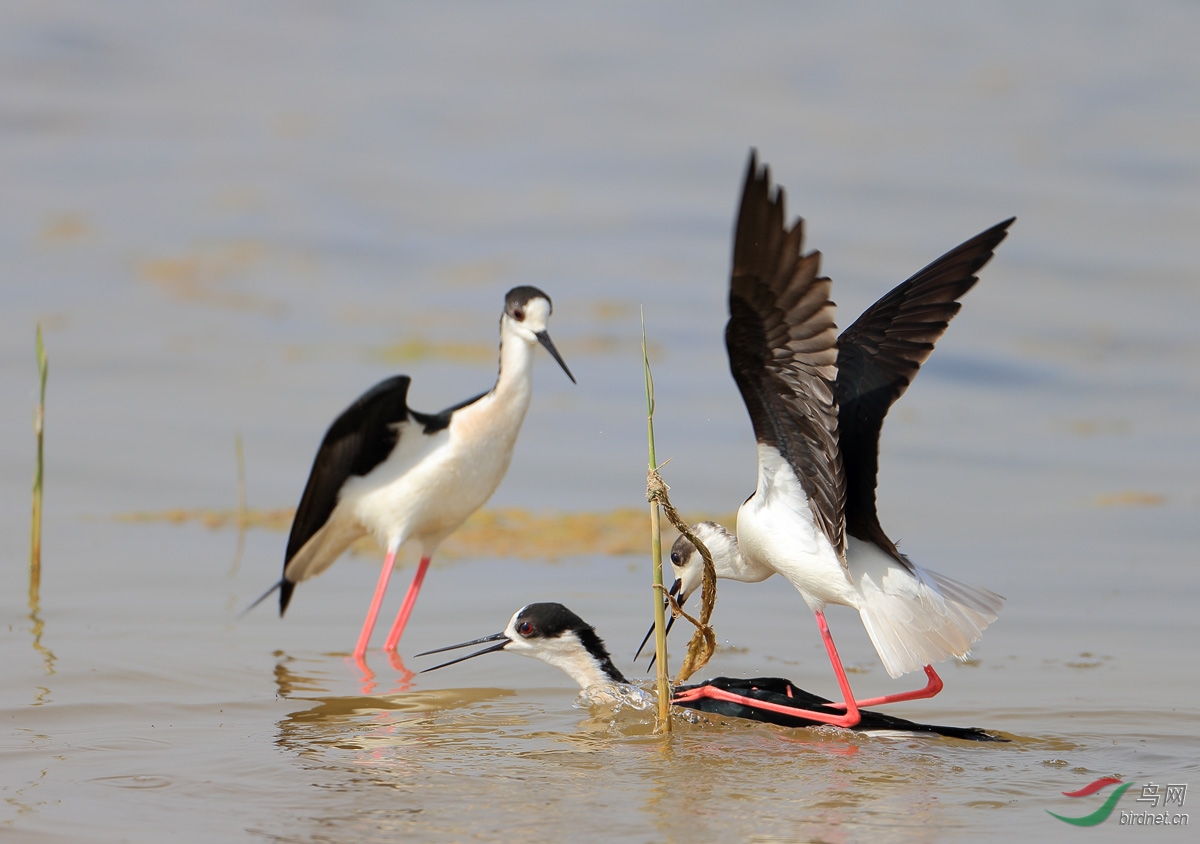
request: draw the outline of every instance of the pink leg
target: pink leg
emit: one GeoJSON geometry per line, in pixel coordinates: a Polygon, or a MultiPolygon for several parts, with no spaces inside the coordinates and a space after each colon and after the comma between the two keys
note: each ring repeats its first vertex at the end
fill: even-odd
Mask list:
{"type": "MultiPolygon", "coordinates": [[[[930,698],[938,694],[943,688],[943,682],[932,666],[925,666],[925,672],[928,678],[928,682],[926,686],[918,690],[855,701],[856,707],[863,708],[904,701],[930,698]]],[[[844,703],[830,705],[840,708],[844,707],[844,703]]]]}
{"type": "Polygon", "coordinates": [[[841,704],[830,704],[835,708],[847,708],[845,723],[832,720],[825,722],[839,726],[850,727],[855,726],[861,719],[859,713],[859,706],[851,691],[845,671],[831,636],[823,611],[817,611],[815,615],[832,665],[845,701],[841,704]]]}
{"type": "MultiPolygon", "coordinates": [[[[674,698],[674,702],[681,703],[702,698],[710,698],[739,703],[756,708],[800,717],[819,723],[848,728],[857,725],[861,719],[843,668],[830,635],[822,612],[817,612],[817,618],[828,653],[844,697],[850,703],[846,715],[836,715],[823,711],[774,704],[707,686],[703,686],[678,695],[674,698]]],[[[828,705],[832,707],[847,708],[845,703],[828,705]]]]}
{"type": "Polygon", "coordinates": [[[420,561],[417,571],[406,595],[403,603],[391,630],[385,642],[384,651],[394,652],[403,633],[423,582],[431,557],[423,557],[420,561]]]}
{"type": "MultiPolygon", "coordinates": [[[[943,682],[931,666],[926,666],[925,671],[929,681],[924,688],[913,691],[854,701],[854,709],[916,699],[932,698],[942,690],[943,682]]],[[[847,701],[851,699],[843,668],[837,656],[823,612],[816,613],[819,626],[841,685],[847,701]]],[[[846,708],[846,703],[837,703],[829,705],[836,708],[846,708]]]]}
{"type": "Polygon", "coordinates": [[[776,712],[792,716],[800,717],[816,722],[845,727],[854,727],[860,719],[857,710],[853,713],[853,720],[847,715],[840,716],[825,712],[797,707],[782,705],[744,696],[714,687],[705,685],[675,695],[673,703],[680,704],[704,698],[739,703],[756,709],[776,712]]]}
{"type": "Polygon", "coordinates": [[[393,568],[397,549],[389,549],[385,559],[378,583],[353,654],[357,661],[361,661],[367,650],[369,639],[374,627],[393,568]]]}

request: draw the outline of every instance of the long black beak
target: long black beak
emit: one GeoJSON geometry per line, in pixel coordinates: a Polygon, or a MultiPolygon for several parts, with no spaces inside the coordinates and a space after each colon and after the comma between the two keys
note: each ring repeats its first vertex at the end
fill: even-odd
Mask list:
{"type": "Polygon", "coordinates": [[[424,673],[451,665],[485,654],[502,650],[512,641],[502,632],[496,634],[469,641],[424,652],[416,655],[418,657],[457,649],[487,642],[493,642],[499,640],[504,640],[497,644],[480,650],[465,656],[460,657],[423,670],[419,673],[424,673]]]}
{"type": "Polygon", "coordinates": [[[562,357],[556,348],[547,331],[539,331],[535,335],[539,341],[559,364],[573,383],[577,383],[562,357]]]}
{"type": "MultiPolygon", "coordinates": [[[[652,623],[635,656],[635,660],[639,657],[651,637],[654,633],[654,624],[652,623]]],[[[675,596],[679,593],[682,581],[677,578],[669,590],[670,595],[675,596]]],[[[668,613],[666,624],[665,633],[668,635],[675,621],[675,615],[668,613]]],[[[652,656],[647,668],[648,672],[653,666],[656,658],[656,654],[652,656]]],[[[678,601],[681,605],[685,602],[687,595],[678,601]]]]}

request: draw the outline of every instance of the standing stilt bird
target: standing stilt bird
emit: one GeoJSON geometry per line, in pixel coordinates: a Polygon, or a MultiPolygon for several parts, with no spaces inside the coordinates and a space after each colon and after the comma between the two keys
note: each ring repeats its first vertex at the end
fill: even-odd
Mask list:
{"type": "MultiPolygon", "coordinates": [[[[1000,611],[1003,597],[917,566],[898,550],[879,524],[875,499],[879,434],[888,408],[903,393],[961,305],[957,301],[973,284],[1014,220],[1009,219],[952,250],[883,297],[838,338],[828,278],[819,275],[820,253],[802,254],[803,220],[785,227],[784,190],[771,187],[769,173],[752,152],[736,226],[726,342],[731,370],[749,413],[758,444],[758,485],[738,511],[736,538],[714,523],[699,524],[697,534],[713,554],[717,576],[755,583],[779,572],[794,585],[814,614],[844,699],[841,716],[815,711],[808,717],[840,726],[853,726],[860,718],[859,707],[930,697],[943,687],[931,664],[953,656],[962,658],[1000,611]],[[924,668],[929,683],[921,690],[855,701],[823,614],[827,603],[856,608],[890,677],[924,668]]],[[[671,551],[677,577],[673,590],[684,600],[699,584],[701,562],[691,542],[681,538],[671,551]]]]}
{"type": "Polygon", "coordinates": [[[420,413],[407,407],[408,375],[386,379],[362,396],[333,422],[320,446],[291,528],[281,580],[254,604],[279,589],[281,617],[287,608],[296,584],[324,572],[353,542],[369,533],[387,550],[383,567],[353,655],[359,659],[365,654],[400,546],[411,539],[420,546],[420,564],[385,643],[385,650],[394,652],[410,615],[432,557],[440,543],[490,498],[508,469],[519,430],[531,400],[534,347],[540,343],[559,364],[572,382],[576,381],[546,332],[552,308],[550,297],[533,286],[520,286],[508,291],[500,321],[500,361],[498,378],[493,389],[435,414],[420,413]]]}

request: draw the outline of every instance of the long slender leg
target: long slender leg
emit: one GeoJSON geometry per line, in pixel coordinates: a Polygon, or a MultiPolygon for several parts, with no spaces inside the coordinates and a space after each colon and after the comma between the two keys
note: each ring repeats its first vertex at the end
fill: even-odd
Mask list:
{"type": "MultiPolygon", "coordinates": [[[[855,701],[856,707],[863,708],[904,701],[931,698],[938,694],[943,688],[943,682],[932,666],[926,665],[925,672],[929,680],[925,687],[913,691],[888,695],[862,700],[855,701]]],[[[830,704],[841,709],[844,704],[830,704]]]]}
{"type": "Polygon", "coordinates": [[[842,723],[835,721],[828,721],[838,726],[851,727],[860,722],[859,706],[851,691],[845,671],[831,636],[823,611],[817,611],[815,614],[824,643],[844,698],[845,704],[830,704],[835,708],[847,708],[846,717],[847,723],[842,723]]]}
{"type": "Polygon", "coordinates": [[[856,726],[861,719],[858,708],[824,618],[823,612],[816,612],[823,639],[846,703],[827,705],[831,708],[847,708],[845,715],[836,715],[829,712],[774,704],[708,686],[704,686],[676,695],[673,702],[682,703],[702,698],[711,698],[738,703],[755,708],[779,712],[819,723],[848,728],[856,726]]]}
{"type": "Polygon", "coordinates": [[[385,642],[384,650],[390,652],[395,651],[416,601],[431,559],[427,556],[421,559],[416,573],[390,632],[385,642]]]}
{"type": "MultiPolygon", "coordinates": [[[[855,708],[863,708],[910,700],[930,698],[939,693],[943,687],[943,682],[932,666],[926,665],[925,670],[928,680],[926,687],[917,690],[854,701],[855,708]]],[[[836,654],[823,612],[816,612],[818,623],[820,627],[840,682],[845,678],[844,670],[836,654]]],[[[846,701],[851,700],[847,685],[843,684],[843,690],[846,701]]],[[[835,708],[846,708],[846,703],[829,704],[835,708]]]]}
{"type": "Polygon", "coordinates": [[[360,662],[366,651],[370,636],[373,630],[393,568],[397,548],[389,548],[387,553],[376,589],[368,611],[353,655],[360,662]]]}

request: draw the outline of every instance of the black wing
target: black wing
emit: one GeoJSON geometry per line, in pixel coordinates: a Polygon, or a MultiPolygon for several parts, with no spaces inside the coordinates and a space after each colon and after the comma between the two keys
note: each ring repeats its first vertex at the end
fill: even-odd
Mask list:
{"type": "Polygon", "coordinates": [[[760,170],[752,150],[736,227],[726,341],[732,373],[747,407],[758,442],[775,447],[790,464],[804,488],[818,524],[840,556],[844,550],[844,517],[845,478],[838,454],[837,413],[833,387],[836,370],[836,330],[833,304],[829,299],[830,279],[819,276],[819,252],[802,255],[803,221],[798,218],[791,229],[785,228],[785,200],[782,188],[772,190],[767,166],[760,170]]]}
{"type": "Polygon", "coordinates": [[[889,292],[864,312],[839,338],[834,390],[838,405],[838,438],[847,487],[845,508],[846,530],[851,536],[876,543],[902,559],[878,522],[876,502],[879,436],[884,419],[891,405],[903,394],[961,306],[958,300],[978,282],[977,273],[990,259],[1015,218],[1010,218],[956,247],[889,292]]]}
{"type": "MultiPolygon", "coordinates": [[[[406,397],[410,382],[409,376],[396,376],[379,383],[357,400],[333,422],[321,443],[293,522],[287,546],[284,567],[312,536],[324,526],[336,506],[341,489],[350,476],[364,476],[386,459],[393,449],[399,436],[395,426],[409,418],[406,397]]],[[[282,578],[280,585],[280,612],[285,612],[295,585],[282,578]]]]}

